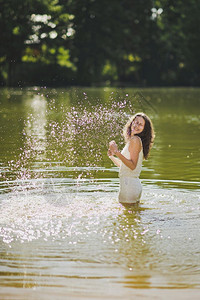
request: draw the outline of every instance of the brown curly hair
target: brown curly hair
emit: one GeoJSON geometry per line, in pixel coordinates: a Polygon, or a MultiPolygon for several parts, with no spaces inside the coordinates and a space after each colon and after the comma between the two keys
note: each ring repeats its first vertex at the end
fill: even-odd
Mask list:
{"type": "Polygon", "coordinates": [[[136,117],[138,117],[138,116],[143,118],[145,122],[144,128],[142,132],[136,135],[140,137],[142,142],[144,159],[147,159],[149,155],[150,150],[153,144],[155,136],[153,125],[149,117],[145,114],[141,112],[142,113],[138,113],[131,117],[125,126],[123,132],[124,137],[126,142],[131,139],[131,128],[132,124],[136,117]]]}

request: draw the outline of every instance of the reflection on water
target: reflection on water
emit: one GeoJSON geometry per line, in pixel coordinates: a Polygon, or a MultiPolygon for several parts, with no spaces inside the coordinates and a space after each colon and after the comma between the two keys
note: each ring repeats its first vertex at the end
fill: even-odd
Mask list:
{"type": "MultiPolygon", "coordinates": [[[[32,100],[27,102],[28,113],[27,120],[25,120],[25,123],[24,134],[26,138],[26,143],[29,144],[30,142],[30,151],[32,151],[36,153],[36,158],[35,156],[36,161],[41,161],[46,159],[45,155],[47,147],[46,135],[47,117],[47,102],[45,98],[43,97],[39,97],[38,95],[34,95],[33,99],[32,100]]],[[[27,145],[25,149],[29,147],[27,145]]]]}
{"type": "MultiPolygon", "coordinates": [[[[133,294],[135,289],[164,288],[176,288],[199,289],[200,255],[199,216],[200,208],[198,160],[199,140],[195,138],[200,125],[195,108],[188,106],[188,96],[182,99],[176,90],[170,95],[179,95],[179,112],[173,107],[174,102],[164,90],[143,91],[148,101],[148,92],[152,99],[152,105],[143,104],[142,109],[149,113],[153,120],[157,131],[157,139],[150,160],[144,163],[142,175],[143,192],[140,206],[127,208],[120,205],[117,200],[119,182],[116,168],[112,166],[106,155],[107,141],[114,138],[123,147],[123,139],[119,134],[128,116],[134,109],[139,110],[139,102],[134,102],[133,91],[88,90],[86,93],[80,90],[59,91],[42,91],[35,89],[19,94],[15,90],[10,93],[2,92],[1,104],[2,108],[0,123],[3,129],[0,162],[1,175],[0,190],[0,244],[1,262],[0,266],[1,282],[0,295],[14,299],[39,298],[50,299],[70,297],[76,299],[83,297],[102,298],[126,298],[133,294]],[[191,137],[187,144],[183,143],[189,136],[191,137]],[[165,97],[169,105],[165,107],[165,97]],[[5,134],[10,128],[10,135],[5,134]]],[[[193,100],[196,106],[196,90],[193,100]]],[[[143,290],[141,297],[146,296],[143,290]]]]}

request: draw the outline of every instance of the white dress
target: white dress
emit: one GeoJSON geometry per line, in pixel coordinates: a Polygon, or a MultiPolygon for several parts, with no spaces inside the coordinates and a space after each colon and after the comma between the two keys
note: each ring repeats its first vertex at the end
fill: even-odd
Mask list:
{"type": "MultiPolygon", "coordinates": [[[[125,165],[125,164],[121,162],[121,165],[119,170],[120,186],[119,197],[119,202],[122,203],[129,203],[133,204],[139,202],[141,196],[142,190],[142,186],[139,178],[141,171],[142,167],[143,155],[143,150],[142,148],[139,154],[138,160],[136,168],[132,170],[125,165]]],[[[123,155],[128,159],[130,160],[130,153],[128,149],[129,148],[130,140],[125,146],[121,153],[123,155]]]]}

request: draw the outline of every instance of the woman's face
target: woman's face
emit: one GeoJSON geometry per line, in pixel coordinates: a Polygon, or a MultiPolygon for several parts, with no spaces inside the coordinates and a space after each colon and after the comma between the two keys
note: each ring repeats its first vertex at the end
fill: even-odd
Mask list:
{"type": "Polygon", "coordinates": [[[136,116],[132,123],[131,128],[131,136],[133,136],[133,135],[141,133],[143,131],[145,124],[145,119],[144,121],[143,117],[139,116],[136,116]]]}

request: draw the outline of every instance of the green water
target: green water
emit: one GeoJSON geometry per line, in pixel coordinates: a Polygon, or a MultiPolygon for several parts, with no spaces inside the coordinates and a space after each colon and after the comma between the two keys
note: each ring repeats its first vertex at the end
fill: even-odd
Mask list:
{"type": "MultiPolygon", "coordinates": [[[[199,191],[200,184],[199,159],[200,141],[199,137],[200,121],[200,89],[136,89],[98,88],[47,89],[34,87],[27,89],[0,89],[0,96],[0,225],[0,252],[1,256],[0,273],[0,295],[5,299],[74,299],[89,298],[93,299],[120,298],[134,296],[139,287],[142,291],[140,297],[145,297],[147,289],[151,288],[151,297],[153,297],[152,291],[177,290],[186,289],[198,293],[200,276],[199,191]],[[117,200],[119,182],[118,177],[118,170],[107,157],[107,147],[110,140],[115,139],[121,149],[124,145],[122,134],[123,127],[130,115],[141,110],[151,117],[156,131],[155,143],[148,161],[144,161],[141,176],[143,191],[140,208],[129,210],[121,206],[117,200]]],[[[198,295],[194,293],[193,300],[198,295]]]]}

